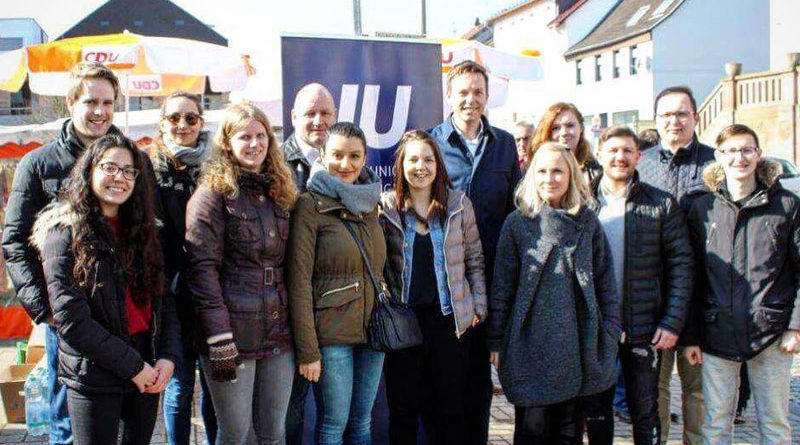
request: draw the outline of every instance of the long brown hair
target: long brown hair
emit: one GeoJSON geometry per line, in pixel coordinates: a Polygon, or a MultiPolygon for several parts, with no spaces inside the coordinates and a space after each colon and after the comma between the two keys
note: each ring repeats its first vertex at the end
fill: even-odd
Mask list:
{"type": "Polygon", "coordinates": [[[589,161],[594,159],[591,153],[591,148],[585,136],[585,130],[583,120],[583,116],[573,103],[559,102],[552,105],[546,110],[539,123],[534,134],[529,159],[532,159],[533,155],[541,145],[552,140],[552,128],[557,116],[563,112],[567,111],[572,113],[578,121],[581,130],[578,144],[575,150],[574,155],[578,163],[582,168],[589,161]]]}
{"type": "Polygon", "coordinates": [[[64,196],[78,216],[73,226],[72,250],[75,256],[73,271],[75,282],[80,286],[89,286],[93,271],[98,265],[98,252],[91,241],[98,239],[104,240],[115,247],[134,301],[140,304],[163,292],[163,260],[158,237],[154,207],[155,187],[143,154],[132,141],[118,134],[108,134],[91,143],[77,161],[70,175],[69,187],[64,196]],[[105,221],[99,201],[92,190],[91,182],[94,169],[106,151],[113,148],[122,148],[130,152],[134,167],[140,172],[135,181],[131,196],[119,208],[120,229],[118,238],[113,236],[110,225],[105,221]]]}
{"type": "Polygon", "coordinates": [[[418,141],[428,145],[432,150],[436,165],[436,174],[432,186],[427,218],[429,220],[437,216],[443,223],[446,216],[446,208],[448,196],[448,190],[452,185],[445,168],[438,144],[427,132],[420,130],[412,130],[406,132],[401,138],[395,153],[395,161],[393,167],[393,172],[395,180],[395,191],[398,211],[402,213],[410,206],[410,198],[409,185],[403,171],[403,164],[407,147],[411,142],[418,141]]]}
{"type": "Polygon", "coordinates": [[[266,158],[262,164],[260,173],[271,179],[270,186],[268,193],[278,206],[287,212],[293,208],[298,195],[292,174],[284,160],[283,153],[279,146],[273,130],[266,115],[259,109],[250,104],[234,104],[227,107],[214,139],[214,146],[211,154],[202,176],[202,182],[215,191],[231,199],[236,198],[239,192],[238,182],[241,170],[233,155],[230,143],[231,137],[246,126],[252,119],[264,125],[269,140],[266,158]]]}

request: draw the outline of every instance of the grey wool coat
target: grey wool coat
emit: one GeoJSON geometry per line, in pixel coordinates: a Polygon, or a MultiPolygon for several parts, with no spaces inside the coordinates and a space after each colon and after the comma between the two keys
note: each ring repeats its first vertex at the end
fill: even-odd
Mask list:
{"type": "Polygon", "coordinates": [[[538,406],[552,404],[600,392],[614,384],[617,346],[621,333],[621,299],[616,289],[610,249],[601,225],[593,212],[583,205],[575,216],[545,205],[532,219],[518,210],[509,215],[502,228],[494,270],[494,278],[489,301],[488,337],[490,351],[500,353],[499,377],[507,397],[515,406],[538,406]]]}

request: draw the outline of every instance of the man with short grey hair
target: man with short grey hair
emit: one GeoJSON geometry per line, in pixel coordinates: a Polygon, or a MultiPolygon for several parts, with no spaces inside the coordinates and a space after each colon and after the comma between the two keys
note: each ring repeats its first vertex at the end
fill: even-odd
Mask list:
{"type": "Polygon", "coordinates": [[[532,124],[524,120],[520,120],[515,123],[512,132],[514,139],[519,160],[519,165],[521,169],[524,169],[532,155],[531,150],[533,137],[535,126],[532,124]]]}

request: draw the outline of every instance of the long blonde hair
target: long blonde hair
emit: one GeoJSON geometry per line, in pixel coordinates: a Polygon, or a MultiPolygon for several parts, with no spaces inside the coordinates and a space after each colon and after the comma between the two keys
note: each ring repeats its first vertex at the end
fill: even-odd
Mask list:
{"type": "Polygon", "coordinates": [[[545,152],[558,152],[569,168],[569,185],[562,202],[562,208],[573,214],[577,213],[581,206],[587,204],[592,200],[587,183],[575,157],[570,149],[565,145],[554,142],[545,142],[535,151],[525,175],[515,193],[515,203],[521,212],[529,217],[533,217],[540,212],[545,201],[540,195],[535,180],[537,159],[545,152]]]}
{"type": "Polygon", "coordinates": [[[202,177],[202,182],[213,190],[224,195],[230,199],[236,198],[239,193],[238,181],[241,170],[232,153],[230,142],[231,137],[237,132],[246,127],[251,120],[255,120],[261,123],[266,130],[269,141],[267,155],[261,167],[261,173],[271,179],[269,195],[282,209],[288,211],[292,209],[297,198],[297,192],[291,172],[284,161],[283,152],[280,148],[274,133],[266,115],[259,109],[250,104],[232,104],[227,107],[214,138],[214,147],[202,177]]]}

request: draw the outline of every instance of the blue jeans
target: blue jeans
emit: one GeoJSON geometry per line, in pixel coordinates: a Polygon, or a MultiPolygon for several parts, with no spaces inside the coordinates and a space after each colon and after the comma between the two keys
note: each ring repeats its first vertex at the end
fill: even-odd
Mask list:
{"type": "Polygon", "coordinates": [[[51,445],[72,444],[73,438],[67,402],[67,388],[58,381],[58,335],[56,329],[48,325],[45,327],[45,349],[47,358],[48,376],[47,384],[50,397],[50,430],[49,439],[51,445]]]}
{"type": "Polygon", "coordinates": [[[334,345],[321,347],[322,374],[318,384],[313,385],[317,409],[315,437],[317,444],[328,445],[348,443],[354,445],[369,445],[371,441],[371,412],[376,396],[383,368],[384,353],[373,350],[367,345],[334,345]]]}
{"type": "MultiPolygon", "coordinates": [[[[183,345],[183,354],[163,395],[163,409],[165,426],[167,438],[170,445],[186,445],[190,444],[191,422],[191,413],[195,382],[198,354],[189,346],[183,345]]],[[[214,444],[216,440],[217,427],[215,413],[204,375],[201,370],[200,379],[202,392],[200,402],[201,411],[206,433],[207,444],[214,444]]]]}
{"type": "Polygon", "coordinates": [[[624,376],[620,359],[618,358],[616,362],[616,366],[617,380],[613,404],[614,404],[614,410],[619,411],[628,411],[628,407],[626,399],[625,386],[624,376]]]}

